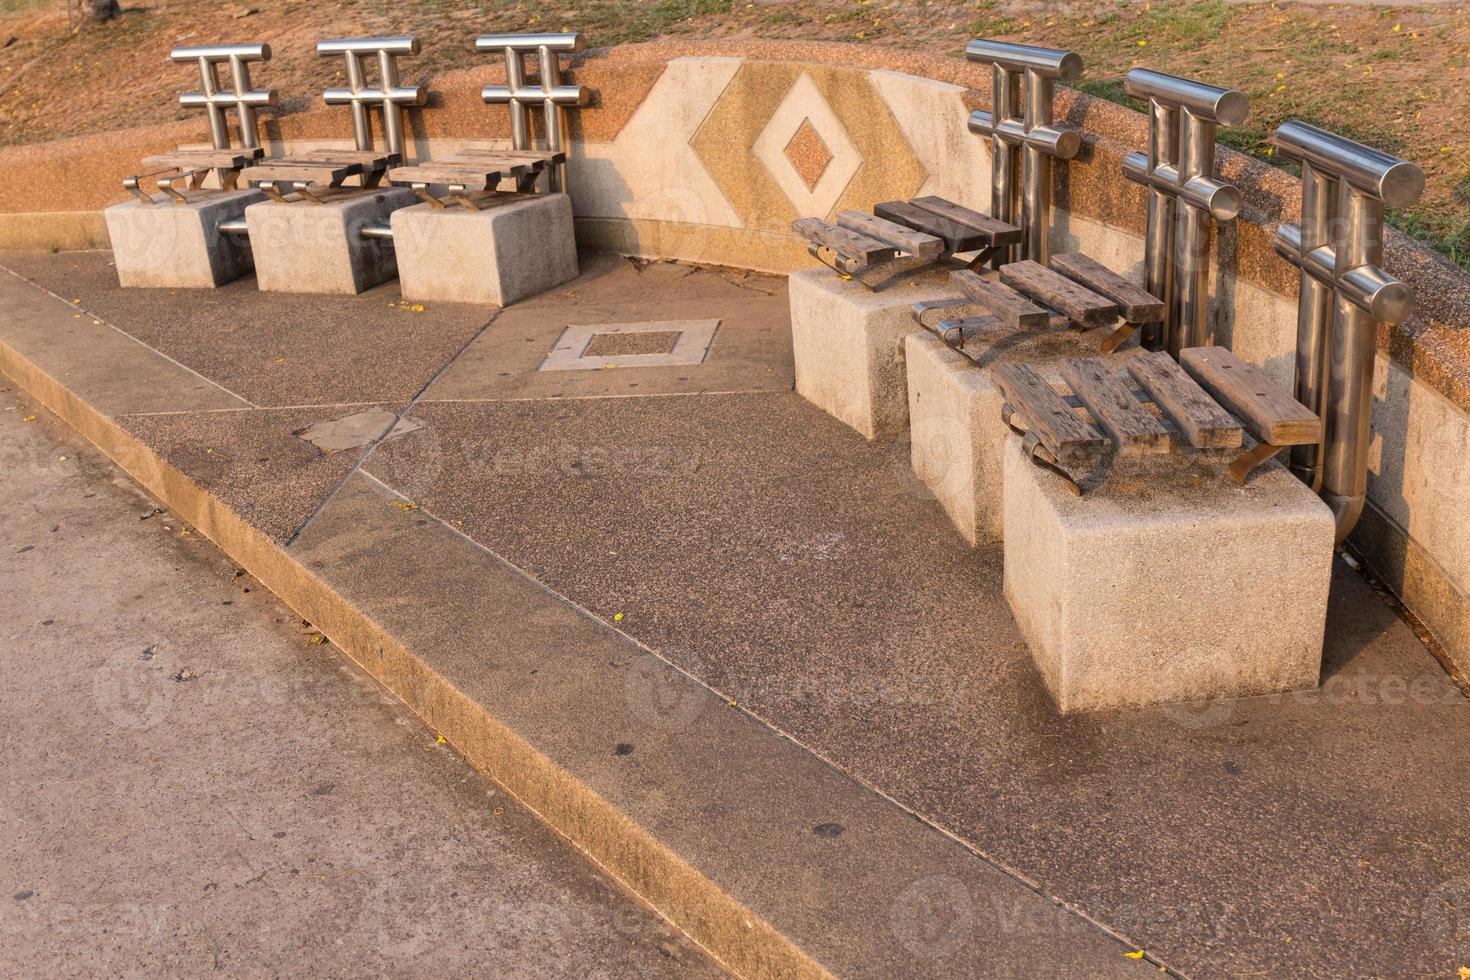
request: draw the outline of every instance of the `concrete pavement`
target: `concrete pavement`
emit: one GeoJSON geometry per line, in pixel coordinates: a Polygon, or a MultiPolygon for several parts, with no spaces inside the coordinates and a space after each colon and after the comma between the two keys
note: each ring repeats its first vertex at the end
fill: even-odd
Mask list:
{"type": "Polygon", "coordinates": [[[781,282],[770,277],[589,257],[577,283],[500,313],[445,306],[405,312],[391,286],[364,294],[346,316],[249,287],[174,296],[117,289],[105,254],[3,257],[30,279],[0,278],[0,365],[304,615],[403,702],[679,926],[748,975],[1005,976],[1122,974],[1454,977],[1470,964],[1470,810],[1470,704],[1412,630],[1360,575],[1339,564],[1330,605],[1321,688],[1295,695],[1060,718],[1047,699],[1000,593],[1000,553],[966,547],[910,472],[905,440],[867,442],[794,396],[781,282]],[[721,320],[703,363],[547,372],[542,366],[577,327],[642,324],[673,332],[710,316],[721,320]],[[317,438],[325,433],[366,435],[364,444],[326,452],[317,438]]]}
{"type": "Polygon", "coordinates": [[[6,559],[0,598],[0,758],[0,973],[11,976],[315,976],[692,977],[720,975],[713,962],[485,778],[257,583],[9,383],[0,382],[0,552],[6,559]]]}

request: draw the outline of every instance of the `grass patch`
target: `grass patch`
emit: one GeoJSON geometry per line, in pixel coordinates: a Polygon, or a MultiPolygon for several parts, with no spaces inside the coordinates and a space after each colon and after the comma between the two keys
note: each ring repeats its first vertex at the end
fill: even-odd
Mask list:
{"type": "Polygon", "coordinates": [[[620,0],[597,0],[579,7],[576,13],[576,28],[586,36],[595,38],[599,47],[646,41],[667,33],[680,33],[681,22],[698,17],[730,14],[734,8],[734,0],[654,0],[642,3],[627,3],[620,0]]]}
{"type": "Polygon", "coordinates": [[[1150,10],[1135,28],[1135,34],[1153,43],[1157,40],[1178,44],[1200,44],[1217,38],[1231,17],[1233,12],[1224,0],[1204,0],[1204,2],[1180,6],[1161,4],[1150,10]]]}
{"type": "Polygon", "coordinates": [[[1091,96],[1120,104],[1139,112],[1147,112],[1147,103],[1126,93],[1124,80],[1120,78],[1086,80],[1078,83],[1074,87],[1091,96]]]}
{"type": "Polygon", "coordinates": [[[1387,223],[1425,245],[1446,256],[1453,264],[1470,271],[1470,218],[1462,214],[1426,212],[1422,210],[1389,210],[1385,216],[1387,223]]]}

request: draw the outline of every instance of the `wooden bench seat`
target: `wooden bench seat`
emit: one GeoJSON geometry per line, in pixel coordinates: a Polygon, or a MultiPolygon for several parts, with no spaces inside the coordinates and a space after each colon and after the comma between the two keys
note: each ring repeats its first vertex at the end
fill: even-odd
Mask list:
{"type": "Polygon", "coordinates": [[[980,275],[970,270],[958,270],[950,274],[950,282],[959,288],[972,302],[985,308],[1014,330],[1026,330],[1043,329],[1049,326],[1051,318],[1048,311],[1034,304],[1025,296],[1003,283],[985,279],[980,275]]]}
{"type": "Polygon", "coordinates": [[[1120,311],[1116,303],[1033,261],[1028,260],[1002,266],[999,271],[1002,282],[1062,313],[1074,324],[1086,328],[1107,325],[1117,320],[1120,311]]]}
{"type": "Polygon", "coordinates": [[[495,194],[503,178],[515,179],[518,193],[531,193],[541,173],[565,161],[565,154],[559,151],[501,150],[482,148],[468,148],[450,156],[409,166],[392,168],[387,175],[390,183],[411,186],[420,199],[438,208],[456,205],[478,211],[486,201],[486,196],[495,194]],[[442,196],[433,192],[435,186],[447,187],[448,193],[442,196]]]}
{"type": "Polygon", "coordinates": [[[917,258],[928,260],[936,260],[943,256],[946,247],[943,239],[913,229],[878,216],[855,210],[845,210],[837,214],[838,227],[867,236],[917,258]]]}
{"type": "Polygon", "coordinates": [[[148,156],[142,160],[142,167],[147,168],[189,170],[205,169],[221,169],[238,170],[259,159],[264,155],[264,148],[235,149],[191,148],[148,156]]]}
{"type": "Polygon", "coordinates": [[[1050,263],[1052,269],[1113,302],[1126,322],[1133,324],[1160,323],[1164,318],[1164,302],[1084,254],[1078,253],[1066,253],[1052,256],[1050,263]]]}
{"type": "Polygon", "coordinates": [[[324,199],[323,192],[345,192],[377,187],[387,169],[398,161],[396,154],[373,150],[317,149],[302,152],[289,157],[266,161],[244,169],[239,176],[249,185],[258,186],[275,200],[284,201],[285,197],[276,185],[286,182],[307,201],[320,204],[324,199]],[[360,177],[360,187],[343,188],[343,182],[350,177],[360,177]]]}
{"type": "Polygon", "coordinates": [[[842,271],[851,272],[867,268],[877,262],[895,257],[898,251],[896,247],[860,232],[828,223],[817,218],[801,218],[793,222],[792,229],[810,242],[831,250],[842,264],[842,271]]]}
{"type": "Polygon", "coordinates": [[[1026,439],[1031,458],[1066,478],[1077,493],[1082,492],[1072,472],[1095,469],[1111,452],[1166,453],[1178,448],[1165,422],[1194,450],[1239,449],[1248,430],[1257,444],[1233,458],[1226,472],[1237,485],[1245,486],[1251,472],[1288,446],[1317,443],[1322,435],[1321,419],[1258,371],[1221,347],[1199,347],[1184,350],[1177,365],[1166,352],[1151,352],[1129,359],[1127,372],[1141,390],[1136,393],[1100,358],[1071,358],[1059,364],[1060,375],[1072,394],[1058,392],[1027,364],[1001,364],[993,368],[993,378],[1006,400],[1005,421],[1026,439]]]}

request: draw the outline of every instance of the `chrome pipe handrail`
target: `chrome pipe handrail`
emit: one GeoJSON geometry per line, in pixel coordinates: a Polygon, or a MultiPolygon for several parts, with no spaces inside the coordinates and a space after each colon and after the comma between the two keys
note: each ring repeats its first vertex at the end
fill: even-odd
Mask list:
{"type": "Polygon", "coordinates": [[[1281,123],[1270,142],[1286,157],[1332,173],[1362,192],[1376,198],[1388,207],[1401,208],[1416,202],[1425,190],[1425,176],[1420,166],[1297,120],[1281,123]]]}
{"type": "Polygon", "coordinates": [[[1032,71],[1041,76],[1066,81],[1075,80],[1081,76],[1083,69],[1083,60],[1077,52],[978,38],[967,43],[966,56],[969,61],[999,65],[1011,73],[1032,71]]]}
{"type": "Polygon", "coordinates": [[[1127,94],[1149,100],[1150,137],[1147,151],[1128,153],[1122,166],[1126,177],[1147,187],[1148,206],[1145,242],[1144,289],[1165,302],[1165,323],[1145,330],[1141,342],[1146,348],[1166,350],[1177,359],[1181,349],[1207,344],[1208,290],[1211,220],[1228,223],[1238,215],[1243,200],[1238,189],[1215,178],[1215,137],[1218,125],[1238,125],[1249,116],[1249,103],[1243,92],[1142,68],[1130,70],[1124,81],[1127,94]]]}
{"type": "Polygon", "coordinates": [[[387,152],[401,161],[406,155],[403,115],[404,106],[423,106],[428,100],[428,89],[423,86],[400,85],[397,61],[398,56],[418,54],[422,48],[416,36],[389,36],[389,37],[330,39],[317,42],[316,51],[321,56],[340,55],[344,57],[348,84],[344,87],[330,87],[323,92],[323,101],[329,105],[347,105],[351,108],[355,145],[360,152],[374,149],[370,109],[377,108],[381,116],[384,142],[387,152]],[[379,80],[376,86],[367,84],[364,59],[372,56],[377,59],[379,80]]]}
{"type": "Polygon", "coordinates": [[[181,63],[193,62],[197,65],[201,83],[201,91],[180,93],[179,102],[183,107],[208,109],[212,146],[221,151],[231,147],[226,110],[233,108],[236,112],[241,146],[253,149],[261,146],[255,109],[277,105],[277,96],[273,89],[253,89],[249,73],[249,63],[270,61],[272,51],[267,43],[175,46],[170,53],[171,60],[181,63]],[[227,65],[229,69],[229,87],[221,89],[219,65],[227,65]]]}
{"type": "Polygon", "coordinates": [[[1338,544],[1349,535],[1365,507],[1377,323],[1396,325],[1411,316],[1415,304],[1411,288],[1382,270],[1384,207],[1401,207],[1415,202],[1424,188],[1424,173],[1417,165],[1302,122],[1291,119],[1279,126],[1271,141],[1283,157],[1302,164],[1302,221],[1280,226],[1273,236],[1273,249],[1299,269],[1300,289],[1295,393],[1298,400],[1320,414],[1323,424],[1322,443],[1293,448],[1290,468],[1323,497],[1334,513],[1338,544]]]}
{"type": "MultiPolygon", "coordinates": [[[[533,150],[529,111],[533,107],[541,108],[546,150],[564,153],[565,112],[568,107],[586,105],[588,93],[583,86],[562,84],[559,55],[583,50],[583,40],[580,32],[562,33],[504,34],[482,35],[475,40],[477,51],[502,53],[506,68],[505,85],[489,85],[482,88],[481,97],[488,104],[506,104],[510,109],[512,146],[517,150],[533,150]],[[527,81],[524,58],[536,55],[538,71],[534,84],[527,81]]],[[[558,192],[566,189],[566,166],[564,162],[549,168],[549,189],[558,192]]]]}
{"type": "Polygon", "coordinates": [[[1019,245],[998,247],[994,262],[996,266],[1020,259],[1032,259],[1045,265],[1049,257],[1052,159],[1071,160],[1081,149],[1081,135],[1075,128],[1053,122],[1054,83],[1058,80],[1070,81],[1082,76],[1082,56],[1074,52],[976,38],[965,47],[967,60],[992,66],[992,110],[975,110],[968,119],[969,131],[992,138],[991,218],[1022,227],[1024,238],[1019,245]]]}

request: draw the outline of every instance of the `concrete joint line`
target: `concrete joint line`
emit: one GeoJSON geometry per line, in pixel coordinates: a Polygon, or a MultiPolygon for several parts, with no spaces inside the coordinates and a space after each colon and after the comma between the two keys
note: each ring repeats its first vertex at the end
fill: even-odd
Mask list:
{"type": "Polygon", "coordinates": [[[416,406],[430,388],[498,318],[503,309],[497,308],[487,321],[444,362],[384,429],[367,444],[352,467],[327,494],[286,541],[284,547],[288,548],[294,543],[313,521],[336,497],[351,478],[359,472],[369,457],[382,441],[388,437],[416,406]]]}

